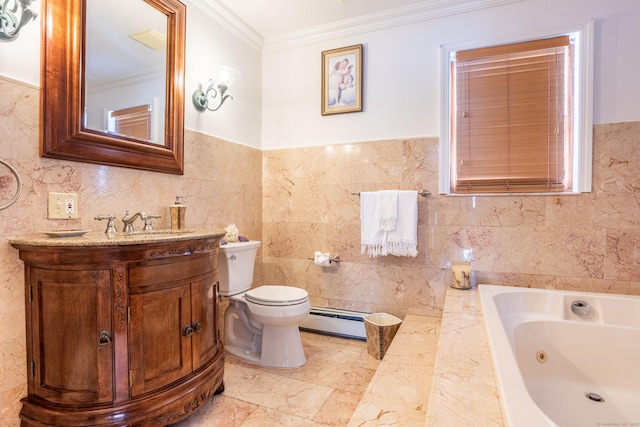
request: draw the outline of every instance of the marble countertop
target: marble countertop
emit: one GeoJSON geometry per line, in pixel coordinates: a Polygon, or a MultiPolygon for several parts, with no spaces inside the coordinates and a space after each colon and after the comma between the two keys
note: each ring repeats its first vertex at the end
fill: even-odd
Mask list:
{"type": "Polygon", "coordinates": [[[40,233],[21,236],[18,236],[9,240],[9,244],[16,245],[50,247],[84,247],[138,245],[143,244],[176,242],[188,240],[208,238],[219,238],[225,235],[224,231],[216,230],[205,228],[189,228],[182,230],[153,230],[148,232],[142,231],[135,231],[131,233],[116,232],[118,233],[108,235],[103,232],[88,232],[82,236],[70,237],[51,237],[44,233],[40,233]]]}
{"type": "Polygon", "coordinates": [[[371,427],[383,425],[436,427],[440,426],[473,427],[481,425],[488,427],[505,427],[485,329],[482,307],[477,289],[463,290],[447,288],[442,319],[411,315],[406,316],[387,353],[378,368],[349,423],[349,427],[371,427]]]}
{"type": "Polygon", "coordinates": [[[426,426],[469,426],[504,427],[504,423],[497,384],[495,379],[493,365],[485,328],[484,317],[478,290],[474,287],[470,290],[447,289],[441,327],[436,360],[427,415],[426,426]]]}

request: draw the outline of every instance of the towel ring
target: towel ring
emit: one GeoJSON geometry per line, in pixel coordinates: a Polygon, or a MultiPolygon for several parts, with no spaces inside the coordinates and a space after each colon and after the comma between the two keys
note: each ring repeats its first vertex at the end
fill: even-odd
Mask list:
{"type": "Polygon", "coordinates": [[[0,206],[0,211],[5,209],[9,207],[15,203],[19,198],[21,194],[22,190],[22,181],[20,176],[16,169],[12,166],[0,158],[0,163],[7,167],[11,171],[15,177],[17,182],[17,189],[16,193],[12,199],[6,204],[0,206]]]}

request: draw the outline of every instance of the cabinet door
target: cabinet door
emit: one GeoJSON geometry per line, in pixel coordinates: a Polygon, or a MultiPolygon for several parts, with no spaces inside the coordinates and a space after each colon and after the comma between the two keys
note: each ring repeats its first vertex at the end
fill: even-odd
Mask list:
{"type": "Polygon", "coordinates": [[[32,366],[30,379],[34,395],[52,402],[83,404],[113,402],[113,345],[111,341],[112,309],[109,270],[64,271],[34,268],[30,270],[31,300],[26,314],[31,317],[32,354],[30,355],[32,366]],[[102,332],[108,334],[101,339],[102,332]]]}
{"type": "Polygon", "coordinates": [[[218,328],[217,321],[218,315],[217,311],[218,307],[217,300],[217,286],[214,275],[207,278],[191,283],[191,295],[192,319],[195,331],[192,342],[193,352],[193,366],[194,370],[215,356],[218,350],[218,328]]]}
{"type": "Polygon", "coordinates": [[[191,344],[190,332],[185,333],[185,328],[191,327],[190,285],[186,285],[130,295],[130,321],[129,326],[131,395],[136,396],[157,389],[181,378],[192,371],[191,344]]]}

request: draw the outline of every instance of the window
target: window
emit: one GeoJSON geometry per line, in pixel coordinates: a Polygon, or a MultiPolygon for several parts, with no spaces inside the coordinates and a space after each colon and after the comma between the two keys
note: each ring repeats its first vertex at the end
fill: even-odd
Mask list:
{"type": "Polygon", "coordinates": [[[443,111],[447,116],[441,140],[441,169],[440,192],[458,194],[568,192],[591,191],[591,127],[590,50],[585,49],[583,30],[548,37],[497,45],[453,49],[443,48],[446,53],[446,88],[443,94],[443,111]]]}
{"type": "Polygon", "coordinates": [[[151,139],[151,121],[152,117],[151,110],[151,105],[143,105],[122,109],[110,112],[110,117],[113,121],[113,131],[117,134],[147,141],[151,139]]]}

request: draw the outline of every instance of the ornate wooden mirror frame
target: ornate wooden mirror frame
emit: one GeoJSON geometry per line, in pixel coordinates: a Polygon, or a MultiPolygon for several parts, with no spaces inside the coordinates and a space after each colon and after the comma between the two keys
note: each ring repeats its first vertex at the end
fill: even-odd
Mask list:
{"type": "Polygon", "coordinates": [[[167,16],[167,58],[165,132],[165,144],[161,145],[121,136],[114,135],[85,128],[83,124],[84,92],[84,79],[82,73],[84,68],[86,0],[43,0],[41,101],[40,156],[46,157],[177,174],[183,174],[184,92],[184,71],[186,7],[177,0],[143,0],[167,16]]]}

